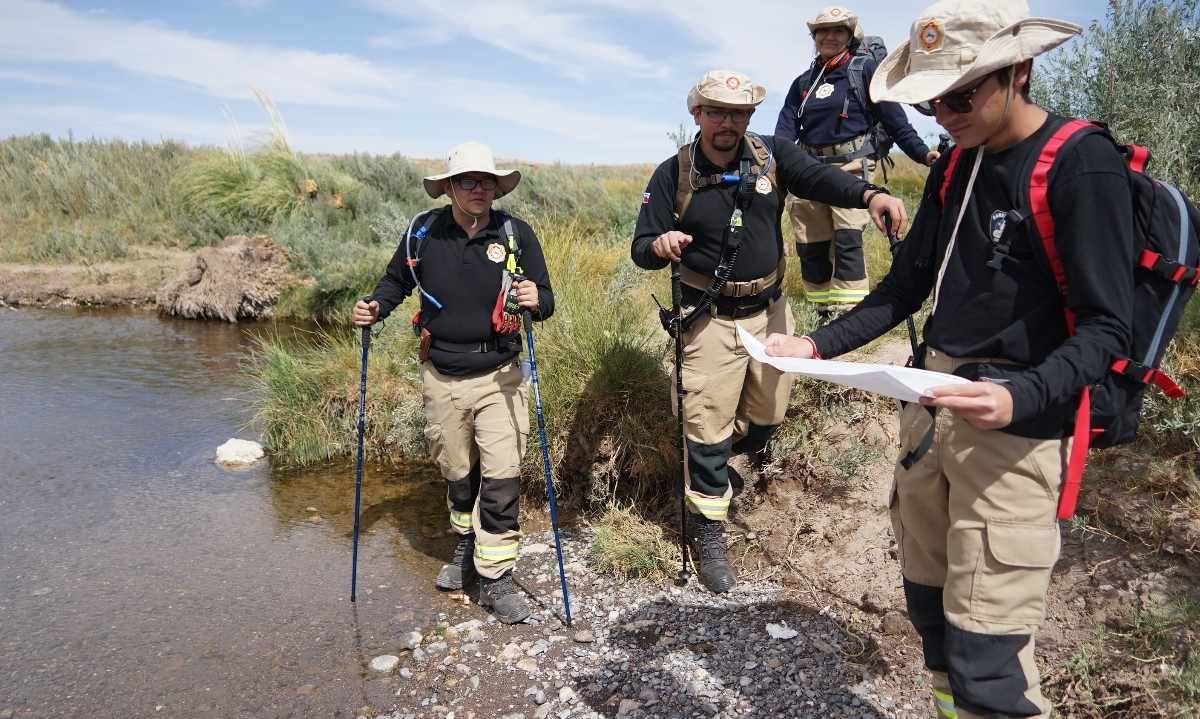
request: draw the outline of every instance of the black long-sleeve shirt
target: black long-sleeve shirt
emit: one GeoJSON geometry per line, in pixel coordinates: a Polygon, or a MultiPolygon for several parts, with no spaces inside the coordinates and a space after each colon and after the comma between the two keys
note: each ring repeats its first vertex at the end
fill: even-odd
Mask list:
{"type": "MultiPolygon", "coordinates": [[[[450,207],[440,208],[419,251],[414,237],[413,253],[420,253],[417,271],[422,287],[443,305],[440,310],[422,296],[420,305],[423,324],[434,338],[455,343],[481,342],[493,338],[492,313],[498,298],[507,257],[507,240],[503,232],[503,215],[492,210],[486,228],[470,239],[453,218],[450,207]]],[[[542,249],[533,229],[521,219],[511,217],[521,255],[520,263],[526,277],[538,286],[539,308],[533,315],[536,320],[548,319],[554,311],[554,298],[542,249]]],[[[516,341],[489,352],[451,352],[432,346],[429,357],[436,369],[443,374],[462,375],[499,366],[517,355],[521,347],[518,334],[516,341]]],[[[380,319],[385,318],[414,291],[415,284],[406,261],[406,245],[402,241],[372,295],[380,304],[380,319]]]]}
{"type": "MultiPolygon", "coordinates": [[[[1052,115],[1032,136],[1002,151],[985,154],[937,298],[936,310],[924,326],[924,341],[952,356],[996,358],[1027,367],[1004,385],[1013,396],[1013,432],[1022,424],[1063,422],[1064,432],[1079,391],[1103,378],[1114,358],[1128,354],[1131,338],[1133,283],[1133,206],[1128,174],[1112,142],[1102,135],[1090,134],[1061,151],[1049,179],[1048,201],[1055,221],[1055,241],[1069,285],[1066,304],[1076,315],[1075,335],[1067,335],[1062,299],[1031,221],[1007,224],[1003,236],[1011,242],[1011,256],[998,271],[987,266],[993,250],[992,233],[998,223],[997,213],[1016,208],[1029,216],[1027,181],[1033,157],[1065,120],[1052,115]]],[[[915,221],[888,274],[858,306],[844,318],[811,334],[819,354],[828,358],[847,352],[886,332],[918,309],[934,288],[977,150],[963,151],[943,208],[939,193],[948,157],[939,161],[931,171],[915,221]]]]}
{"type": "MultiPolygon", "coordinates": [[[[815,147],[822,147],[842,143],[865,134],[871,125],[870,115],[876,117],[906,155],[919,164],[924,165],[929,149],[911,125],[900,105],[892,102],[873,103],[868,100],[869,108],[862,106],[852,89],[848,77],[848,60],[831,69],[827,69],[815,87],[810,88],[820,72],[822,61],[819,56],[811,68],[793,81],[778,117],[775,136],[815,147]],[[797,117],[803,104],[803,113],[797,117]],[[845,107],[846,117],[841,116],[845,107]]],[[[873,57],[867,57],[863,67],[864,91],[869,87],[878,62],[873,57]]]]}
{"type": "MultiPolygon", "coordinates": [[[[720,260],[726,230],[735,205],[737,185],[714,185],[695,191],[683,217],[677,222],[674,215],[679,168],[677,156],[673,155],[657,167],[648,184],[639,215],[631,248],[631,258],[640,268],[651,270],[665,268],[670,262],[655,255],[650,246],[658,236],[670,230],[680,230],[694,239],[682,252],[682,264],[697,272],[710,276],[720,260]]],[[[777,183],[793,195],[841,207],[862,208],[866,183],[837,168],[821,164],[792,144],[780,142],[774,149],[777,183]]],[[[782,194],[773,191],[766,194],[755,194],[748,211],[743,217],[743,244],[731,277],[732,281],[747,281],[766,276],[776,269],[782,256],[783,242],[780,221],[783,209],[782,194]]],[[[717,167],[697,146],[695,156],[696,171],[703,175],[738,170],[741,158],[737,158],[727,167],[717,167]]],[[[742,139],[742,158],[754,158],[748,140],[742,139]]],[[[685,288],[685,302],[692,303],[696,290],[685,288]]]]}

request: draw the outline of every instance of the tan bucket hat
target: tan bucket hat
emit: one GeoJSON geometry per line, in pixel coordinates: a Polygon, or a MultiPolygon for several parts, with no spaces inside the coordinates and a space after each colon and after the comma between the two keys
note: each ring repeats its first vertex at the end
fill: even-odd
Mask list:
{"type": "Polygon", "coordinates": [[[819,12],[815,20],[806,22],[812,35],[819,29],[833,27],[846,27],[855,39],[861,41],[865,35],[855,12],[843,6],[831,6],[823,9],[819,12]]]}
{"type": "Polygon", "coordinates": [[[711,70],[692,88],[687,97],[687,105],[689,113],[702,105],[740,109],[754,109],[765,99],[767,91],[763,86],[754,83],[745,75],[736,71],[711,70]]]}
{"type": "Polygon", "coordinates": [[[498,170],[495,166],[493,153],[489,147],[479,142],[470,141],[455,146],[449,151],[447,163],[448,167],[446,172],[425,177],[422,182],[429,197],[436,199],[444,194],[444,180],[460,174],[471,172],[487,173],[497,178],[497,186],[495,195],[497,199],[512,191],[520,183],[521,173],[516,170],[498,170]]]}
{"type": "Polygon", "coordinates": [[[928,101],[957,87],[964,86],[997,70],[1030,59],[1062,44],[1081,31],[1081,27],[1065,21],[1040,17],[1031,17],[1026,0],[942,0],[925,9],[911,27],[909,42],[889,54],[874,74],[870,89],[871,100],[913,104],[928,101]]]}

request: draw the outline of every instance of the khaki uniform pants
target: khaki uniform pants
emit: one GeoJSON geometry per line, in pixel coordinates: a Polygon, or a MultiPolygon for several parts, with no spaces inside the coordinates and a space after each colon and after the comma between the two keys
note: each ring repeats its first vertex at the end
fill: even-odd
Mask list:
{"type": "MultiPolygon", "coordinates": [[[[907,470],[898,462],[889,508],[898,545],[910,615],[924,640],[927,665],[933,670],[935,695],[941,704],[952,694],[960,719],[982,716],[1049,716],[1050,706],[1040,691],[1040,678],[1034,659],[1034,633],[1044,618],[1046,590],[1061,547],[1056,511],[1068,441],[1023,438],[998,431],[978,430],[945,410],[938,410],[933,447],[907,470]],[[945,624],[930,608],[940,603],[945,624]]],[[[925,407],[913,402],[902,411],[900,424],[901,458],[920,443],[932,421],[925,407]]],[[[924,367],[949,373],[964,362],[930,349],[924,367]]]]}
{"type": "Polygon", "coordinates": [[[448,483],[448,503],[451,527],[459,534],[476,534],[474,564],[481,577],[497,578],[515,565],[520,535],[518,523],[521,464],[529,432],[528,401],[529,386],[524,380],[519,363],[515,361],[493,370],[459,377],[440,374],[428,360],[422,367],[423,394],[427,424],[425,433],[430,454],[448,483]]]}
{"type": "Polygon", "coordinates": [[[786,298],[782,296],[768,308],[755,314],[733,320],[711,315],[698,318],[684,338],[682,381],[685,389],[683,404],[686,437],[689,442],[689,481],[684,489],[690,511],[717,520],[726,520],[732,493],[726,463],[732,441],[745,436],[752,426],[777,426],[784,418],[793,380],[792,376],[751,359],[737,337],[735,322],[762,341],[772,332],[791,334],[794,328],[793,316],[786,298]]]}
{"type": "MultiPolygon", "coordinates": [[[[787,206],[793,229],[793,235],[801,264],[801,272],[807,300],[815,304],[851,306],[861,301],[868,293],[868,280],[862,238],[862,234],[871,221],[868,210],[840,208],[789,195],[787,206]]],[[[840,167],[859,178],[863,177],[863,160],[855,160],[840,167]]],[[[874,164],[867,161],[868,172],[874,164]]]]}

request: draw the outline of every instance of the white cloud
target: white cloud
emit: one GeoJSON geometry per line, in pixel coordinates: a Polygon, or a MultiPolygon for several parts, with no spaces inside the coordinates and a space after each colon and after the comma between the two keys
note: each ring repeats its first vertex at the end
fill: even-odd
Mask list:
{"type": "MultiPolygon", "coordinates": [[[[540,0],[515,0],[499,3],[482,0],[463,0],[450,4],[432,0],[367,0],[370,6],[381,12],[420,23],[421,29],[417,37],[431,32],[438,37],[451,38],[460,36],[489,45],[550,68],[561,75],[580,82],[598,74],[615,71],[638,78],[658,78],[667,76],[667,68],[626,45],[603,38],[599,32],[605,18],[594,13],[581,12],[578,7],[564,11],[562,5],[540,0]]],[[[397,34],[382,38],[399,38],[397,34]]]]}

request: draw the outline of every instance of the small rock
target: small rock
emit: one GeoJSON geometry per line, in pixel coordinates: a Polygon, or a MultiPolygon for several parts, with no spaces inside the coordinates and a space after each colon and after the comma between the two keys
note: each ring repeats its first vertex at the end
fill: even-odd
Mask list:
{"type": "Polygon", "coordinates": [[[519,645],[515,643],[507,643],[502,649],[498,656],[500,660],[510,663],[522,656],[523,653],[519,645]]]}
{"type": "Polygon", "coordinates": [[[477,619],[473,619],[453,626],[452,628],[460,634],[466,635],[475,630],[481,629],[484,625],[483,621],[477,619]]]}
{"type": "Polygon", "coordinates": [[[419,647],[424,638],[421,632],[413,630],[402,636],[401,641],[401,646],[407,650],[413,650],[419,647]]]}
{"type": "Polygon", "coordinates": [[[902,634],[907,630],[909,623],[906,617],[901,612],[890,612],[885,614],[881,621],[881,632],[886,635],[898,635],[902,634]]]}
{"type": "Polygon", "coordinates": [[[622,717],[626,716],[640,708],[641,704],[635,700],[627,698],[622,698],[617,709],[617,716],[622,717]]]}
{"type": "Polygon", "coordinates": [[[537,689],[533,695],[533,699],[534,703],[540,706],[546,703],[546,695],[541,689],[537,689]]]}
{"type": "Polygon", "coordinates": [[[594,641],[594,634],[589,630],[580,630],[574,634],[573,639],[579,643],[590,643],[594,641]]]}
{"type": "Polygon", "coordinates": [[[402,667],[399,671],[399,676],[404,679],[410,679],[413,675],[412,671],[407,667],[402,667]]]}
{"type": "Polygon", "coordinates": [[[521,548],[521,553],[525,555],[534,555],[543,554],[548,552],[552,549],[548,544],[540,543],[533,543],[521,548]]]}
{"type": "Polygon", "coordinates": [[[470,676],[469,682],[473,690],[477,690],[480,685],[480,678],[477,676],[470,676]]]}
{"type": "Polygon", "coordinates": [[[767,623],[766,627],[766,631],[772,638],[782,640],[794,639],[798,634],[797,630],[790,628],[785,622],[780,624],[767,623]]]}
{"type": "Polygon", "coordinates": [[[427,653],[422,648],[418,647],[414,649],[413,648],[411,656],[414,662],[419,663],[423,663],[427,658],[427,653]]]}
{"type": "Polygon", "coordinates": [[[399,657],[392,655],[383,655],[375,657],[371,660],[369,665],[371,670],[382,673],[387,673],[393,671],[399,663],[399,657]]]}
{"type": "Polygon", "coordinates": [[[222,466],[233,467],[249,466],[263,458],[265,454],[261,445],[256,442],[237,439],[231,439],[217,448],[215,461],[222,466]]]}
{"type": "Polygon", "coordinates": [[[431,654],[439,654],[448,651],[449,645],[444,641],[440,641],[429,644],[425,650],[431,654]]]}
{"type": "Polygon", "coordinates": [[[538,663],[531,658],[525,658],[520,660],[516,663],[516,667],[531,674],[538,672],[538,663]]]}
{"type": "Polygon", "coordinates": [[[577,696],[573,689],[569,687],[564,687],[559,690],[559,700],[564,703],[572,703],[577,700],[577,696]]]}

